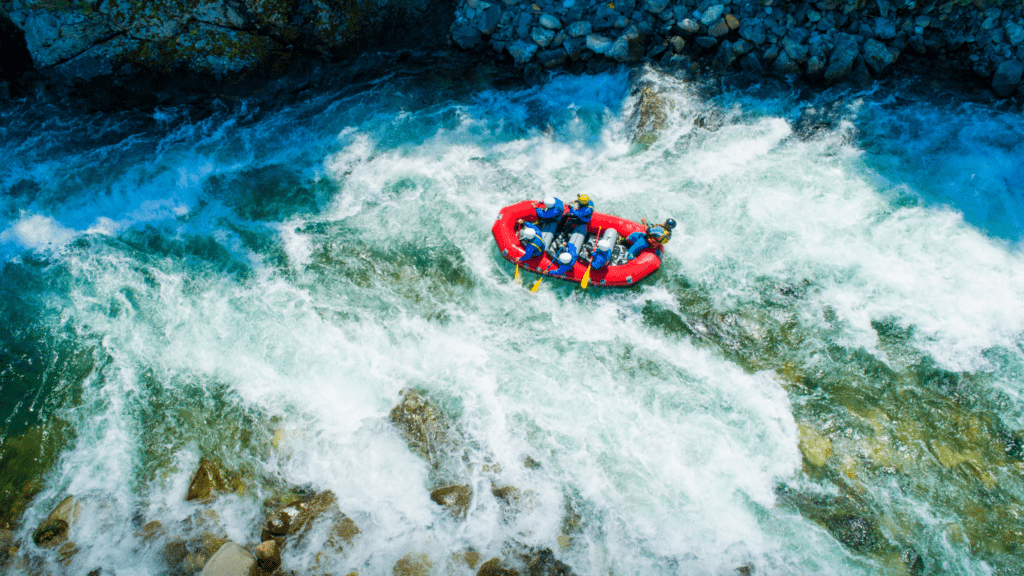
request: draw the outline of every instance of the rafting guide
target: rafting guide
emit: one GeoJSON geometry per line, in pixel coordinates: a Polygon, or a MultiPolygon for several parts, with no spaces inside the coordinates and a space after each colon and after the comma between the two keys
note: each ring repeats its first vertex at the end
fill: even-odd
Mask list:
{"type": "Polygon", "coordinates": [[[545,275],[572,282],[577,282],[585,289],[591,281],[601,287],[633,285],[654,272],[660,267],[664,247],[677,224],[671,217],[662,224],[648,225],[645,218],[637,222],[595,211],[594,201],[587,194],[580,194],[568,205],[552,195],[541,201],[525,200],[501,209],[491,231],[504,258],[516,264],[516,281],[521,267],[541,275],[531,291],[536,291],[545,275]]]}

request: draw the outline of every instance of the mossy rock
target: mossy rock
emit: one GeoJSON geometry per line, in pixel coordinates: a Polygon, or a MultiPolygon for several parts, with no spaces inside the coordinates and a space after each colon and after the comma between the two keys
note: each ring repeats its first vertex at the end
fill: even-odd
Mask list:
{"type": "Polygon", "coordinates": [[[446,508],[454,518],[464,518],[470,504],[472,497],[472,489],[467,485],[451,485],[433,490],[430,495],[431,499],[436,503],[446,508]]]}
{"type": "Polygon", "coordinates": [[[401,402],[390,411],[390,419],[402,435],[411,450],[436,466],[439,462],[446,446],[450,441],[450,425],[441,410],[414,390],[404,390],[401,402]]]}
{"type": "Polygon", "coordinates": [[[492,558],[483,564],[477,572],[477,576],[519,576],[519,573],[516,569],[503,565],[498,558],[492,558]]]}
{"type": "Polygon", "coordinates": [[[404,557],[397,561],[392,572],[394,576],[429,576],[432,567],[432,563],[430,559],[426,554],[420,553],[409,553],[404,557]]]}
{"type": "MultiPolygon", "coordinates": [[[[333,492],[326,491],[305,499],[299,500],[281,508],[269,515],[264,525],[261,537],[261,541],[284,537],[302,532],[311,522],[328,513],[342,515],[336,504],[337,499],[333,492]]],[[[343,526],[339,535],[343,538],[347,535],[351,537],[358,533],[358,528],[353,521],[350,525],[343,526]]],[[[340,523],[344,524],[344,519],[340,523]]]]}
{"type": "Polygon", "coordinates": [[[213,498],[216,492],[223,492],[227,490],[228,486],[221,471],[219,464],[215,461],[208,459],[202,459],[197,470],[192,479],[186,497],[186,501],[201,500],[208,500],[213,498]]]}
{"type": "Polygon", "coordinates": [[[33,540],[37,546],[45,548],[52,547],[63,542],[67,539],[67,533],[69,529],[69,524],[63,520],[47,520],[42,522],[33,534],[33,540]]]}

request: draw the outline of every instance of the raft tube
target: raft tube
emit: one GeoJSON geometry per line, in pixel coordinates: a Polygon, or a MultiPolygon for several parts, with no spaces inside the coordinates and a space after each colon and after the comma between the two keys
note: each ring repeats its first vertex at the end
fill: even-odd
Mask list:
{"type": "MultiPolygon", "coordinates": [[[[519,241],[516,220],[537,222],[535,209],[541,202],[532,200],[525,200],[501,209],[492,227],[492,234],[503,257],[512,263],[526,253],[519,241]]],[[[616,286],[620,287],[633,285],[655,272],[659,268],[661,261],[652,248],[645,248],[632,260],[620,265],[607,266],[599,270],[591,269],[590,276],[590,285],[606,287],[616,286]]],[[[596,234],[600,228],[603,236],[605,229],[614,228],[620,237],[625,237],[634,232],[643,232],[647,229],[643,224],[603,213],[595,212],[587,227],[587,235],[596,234]]],[[[558,266],[552,266],[552,258],[545,252],[540,256],[519,264],[528,270],[542,274],[546,274],[558,266]]],[[[572,270],[564,276],[551,276],[555,278],[577,283],[582,280],[589,263],[580,258],[575,264],[572,270]]]]}

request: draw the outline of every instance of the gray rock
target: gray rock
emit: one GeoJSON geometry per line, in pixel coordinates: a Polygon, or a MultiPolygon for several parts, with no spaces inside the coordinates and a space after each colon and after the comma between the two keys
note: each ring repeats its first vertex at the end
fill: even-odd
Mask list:
{"type": "Polygon", "coordinates": [[[619,62],[637,62],[643,58],[647,41],[650,36],[650,31],[631,24],[606,52],[607,56],[619,62]]]}
{"type": "Polygon", "coordinates": [[[890,9],[892,5],[886,0],[877,0],[877,5],[879,12],[882,17],[887,17],[890,9]]]}
{"type": "Polygon", "coordinates": [[[57,12],[57,10],[35,10],[10,10],[9,15],[13,23],[24,32],[24,37],[29,51],[37,68],[47,68],[82,53],[105,37],[112,35],[113,31],[107,18],[98,11],[83,19],[80,13],[57,12]]]}
{"type": "Polygon", "coordinates": [[[519,38],[528,39],[530,33],[532,18],[529,13],[523,13],[519,15],[517,26],[517,34],[519,38]]]}
{"type": "Polygon", "coordinates": [[[813,23],[817,23],[821,18],[821,14],[813,9],[807,10],[807,18],[809,22],[813,23]]]}
{"type": "Polygon", "coordinates": [[[760,73],[763,73],[763,66],[757,55],[752,52],[749,52],[740,59],[740,65],[743,70],[760,73]]]}
{"type": "Polygon", "coordinates": [[[722,19],[709,26],[708,31],[708,35],[716,38],[720,38],[728,34],[730,30],[729,26],[724,19],[722,19]]]}
{"type": "Polygon", "coordinates": [[[509,53],[513,58],[516,65],[523,65],[530,61],[535,54],[539,49],[537,44],[533,42],[528,42],[520,40],[515,40],[507,45],[507,49],[509,53]]]}
{"type": "Polygon", "coordinates": [[[203,568],[201,576],[248,576],[256,565],[256,558],[249,552],[234,542],[228,542],[220,547],[214,555],[208,560],[203,568]]]}
{"type": "Polygon", "coordinates": [[[836,35],[835,44],[830,57],[828,67],[825,72],[825,80],[831,84],[847,76],[851,71],[855,61],[859,54],[859,49],[856,37],[848,34],[841,33],[836,35]]]}
{"type": "Polygon", "coordinates": [[[685,32],[692,35],[698,33],[700,30],[700,24],[694,20],[686,18],[682,20],[677,23],[678,27],[685,32]]]}
{"type": "Polygon", "coordinates": [[[561,47],[568,37],[563,31],[559,31],[552,40],[548,48],[553,49],[561,47]]]}
{"type": "Polygon", "coordinates": [[[1009,60],[1001,63],[996,70],[992,80],[992,90],[998,96],[1004,98],[1013,95],[1021,81],[1022,75],[1024,75],[1024,63],[1019,60],[1009,60]]]}
{"type": "Polygon", "coordinates": [[[568,25],[565,30],[570,37],[575,38],[582,37],[592,33],[592,27],[589,21],[577,21],[568,25]]]}
{"type": "Polygon", "coordinates": [[[602,31],[613,27],[622,16],[616,11],[604,5],[600,5],[590,20],[594,31],[602,31]]]}
{"type": "Polygon", "coordinates": [[[807,60],[806,67],[806,72],[809,77],[821,77],[826,67],[825,60],[820,56],[813,56],[807,60]]]}
{"type": "Polygon", "coordinates": [[[924,28],[928,27],[931,22],[931,17],[925,15],[921,15],[914,18],[914,25],[918,27],[924,28]]]}
{"type": "Polygon", "coordinates": [[[658,14],[662,12],[667,8],[669,4],[669,0],[647,0],[646,5],[646,10],[653,14],[658,14]]]}
{"type": "Polygon", "coordinates": [[[864,60],[867,65],[876,75],[879,74],[895,60],[896,55],[892,53],[886,45],[873,39],[869,39],[864,42],[863,52],[864,60]]]}
{"type": "Polygon", "coordinates": [[[629,14],[633,12],[636,8],[636,0],[623,0],[615,2],[616,9],[621,12],[625,14],[629,14]]]}
{"type": "Polygon", "coordinates": [[[686,41],[682,38],[678,36],[673,36],[668,39],[668,44],[671,49],[673,53],[677,54],[682,53],[686,45],[686,41]]]}
{"type": "Polygon", "coordinates": [[[766,40],[766,31],[763,23],[760,19],[754,18],[743,20],[739,29],[739,34],[741,37],[755,45],[762,45],[766,40]]]}
{"type": "Polygon", "coordinates": [[[560,66],[564,64],[568,58],[567,51],[561,48],[556,48],[558,49],[542,51],[537,54],[537,61],[546,69],[552,69],[560,66]]]}
{"type": "Polygon", "coordinates": [[[742,39],[740,39],[733,43],[732,44],[732,49],[735,55],[738,57],[749,51],[751,47],[749,43],[742,39]]]}
{"type": "Polygon", "coordinates": [[[1014,22],[1010,21],[1005,24],[1004,28],[1006,35],[1007,42],[1011,45],[1015,47],[1024,42],[1024,27],[1014,22]]]}
{"type": "Polygon", "coordinates": [[[777,45],[770,45],[765,51],[763,57],[763,62],[769,63],[775,60],[780,52],[780,47],[777,45]]]}
{"type": "Polygon", "coordinates": [[[806,60],[808,52],[808,47],[799,43],[789,35],[788,35],[782,39],[782,47],[784,52],[796,63],[801,63],[806,60]]]}
{"type": "Polygon", "coordinates": [[[477,21],[477,27],[484,35],[492,35],[497,28],[501,20],[502,15],[502,11],[499,6],[493,5],[483,10],[477,21]]]}
{"type": "Polygon", "coordinates": [[[541,48],[547,48],[555,36],[555,32],[546,28],[534,27],[531,32],[531,39],[541,48]]]}
{"type": "Polygon", "coordinates": [[[777,57],[772,64],[772,69],[779,74],[784,75],[797,74],[800,70],[799,65],[791,59],[785,51],[780,51],[777,57]]]}
{"type": "Polygon", "coordinates": [[[481,30],[476,26],[469,24],[455,27],[452,31],[452,39],[461,49],[470,49],[476,47],[482,40],[481,30]]]}
{"type": "Polygon", "coordinates": [[[874,33],[875,38],[882,40],[890,40],[896,37],[896,24],[894,20],[883,18],[875,18],[874,33]]]}
{"type": "Polygon", "coordinates": [[[718,42],[715,38],[708,36],[699,36],[694,40],[699,46],[705,50],[708,50],[717,46],[718,42]]]}
{"type": "Polygon", "coordinates": [[[721,4],[717,4],[712,6],[711,6],[705,10],[700,19],[704,25],[709,26],[720,18],[721,18],[725,10],[725,6],[721,4]]]}
{"type": "Polygon", "coordinates": [[[587,41],[586,37],[578,37],[576,38],[570,38],[563,43],[563,47],[567,53],[568,56],[574,61],[579,59],[586,47],[587,41]]]}
{"type": "Polygon", "coordinates": [[[713,59],[712,66],[719,71],[723,71],[729,67],[735,60],[737,56],[734,52],[731,43],[727,40],[721,41],[721,43],[713,59]]]}
{"type": "Polygon", "coordinates": [[[613,42],[612,40],[604,36],[596,34],[591,34],[586,37],[586,48],[597,54],[604,55],[610,48],[613,42]]]}
{"type": "Polygon", "coordinates": [[[561,29],[562,25],[558,18],[552,15],[548,14],[542,14],[539,21],[541,27],[550,30],[556,30],[561,29]]]}
{"type": "Polygon", "coordinates": [[[999,18],[987,18],[982,22],[981,27],[982,30],[991,30],[998,26],[999,22],[999,18]]]}

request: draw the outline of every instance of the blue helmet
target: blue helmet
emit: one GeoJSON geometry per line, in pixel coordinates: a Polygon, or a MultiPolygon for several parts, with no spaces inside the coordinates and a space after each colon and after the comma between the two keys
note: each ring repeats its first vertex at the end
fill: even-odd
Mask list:
{"type": "Polygon", "coordinates": [[[671,218],[670,218],[665,221],[665,227],[671,230],[675,228],[677,224],[675,220],[671,218]]]}

